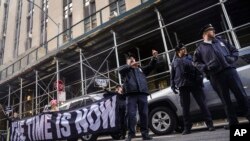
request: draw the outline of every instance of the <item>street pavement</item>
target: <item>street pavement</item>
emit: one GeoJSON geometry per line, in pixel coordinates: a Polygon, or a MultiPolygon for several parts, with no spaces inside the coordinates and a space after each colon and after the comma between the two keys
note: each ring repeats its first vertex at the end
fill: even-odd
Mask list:
{"type": "MultiPolygon", "coordinates": [[[[230,135],[229,130],[225,130],[223,127],[219,127],[214,131],[210,132],[205,129],[206,128],[200,129],[198,129],[192,130],[192,133],[187,135],[183,135],[180,133],[176,133],[168,135],[161,136],[157,136],[153,134],[152,133],[153,139],[153,141],[227,141],[231,140],[229,138],[230,135]]],[[[99,136],[98,141],[112,141],[112,138],[107,136],[105,137],[100,137],[99,136]]],[[[142,139],[140,135],[138,134],[136,135],[138,136],[131,141],[141,141],[142,139]]]]}

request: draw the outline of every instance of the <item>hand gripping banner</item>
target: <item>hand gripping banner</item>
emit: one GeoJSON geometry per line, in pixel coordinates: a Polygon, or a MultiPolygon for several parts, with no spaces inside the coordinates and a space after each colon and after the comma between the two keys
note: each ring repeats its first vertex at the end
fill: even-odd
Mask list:
{"type": "Polygon", "coordinates": [[[73,138],[80,137],[87,134],[95,134],[107,132],[111,132],[115,131],[119,128],[119,124],[117,100],[117,96],[113,96],[108,98],[105,98],[92,104],[88,106],[77,109],[66,111],[52,112],[42,113],[38,115],[31,117],[12,122],[10,132],[10,141],[24,141],[45,140],[55,140],[68,139],[73,138]]]}

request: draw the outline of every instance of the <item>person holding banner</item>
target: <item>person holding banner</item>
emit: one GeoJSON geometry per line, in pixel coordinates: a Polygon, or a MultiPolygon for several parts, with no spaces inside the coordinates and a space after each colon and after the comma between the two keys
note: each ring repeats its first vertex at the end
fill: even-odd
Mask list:
{"type": "Polygon", "coordinates": [[[126,141],[130,141],[135,137],[136,115],[137,111],[137,107],[138,105],[138,109],[140,118],[140,129],[142,136],[143,140],[152,140],[152,137],[149,136],[148,132],[148,105],[147,96],[149,95],[146,77],[149,73],[153,70],[157,63],[158,58],[157,60],[158,53],[156,50],[152,50],[152,53],[153,57],[148,65],[144,66],[139,66],[139,62],[136,62],[135,57],[131,55],[127,57],[126,62],[127,64],[119,68],[119,72],[121,75],[124,81],[124,87],[127,98],[127,105],[128,127],[128,131],[129,129],[128,136],[126,140],[126,141]]]}
{"type": "Polygon", "coordinates": [[[123,91],[123,87],[120,85],[116,85],[115,90],[115,92],[112,92],[105,89],[105,91],[108,93],[104,94],[104,98],[109,98],[115,95],[117,95],[117,97],[119,101],[119,106],[118,104],[119,110],[120,127],[120,131],[119,133],[115,133],[111,134],[112,138],[115,139],[125,139],[126,135],[127,128],[126,115],[126,99],[125,95],[123,91]]]}
{"type": "Polygon", "coordinates": [[[9,128],[8,126],[7,138],[7,141],[11,140],[10,139],[10,132],[11,124],[12,122],[20,119],[18,116],[18,113],[16,112],[12,112],[12,116],[10,117],[9,115],[5,114],[5,115],[7,119],[9,128]]]}

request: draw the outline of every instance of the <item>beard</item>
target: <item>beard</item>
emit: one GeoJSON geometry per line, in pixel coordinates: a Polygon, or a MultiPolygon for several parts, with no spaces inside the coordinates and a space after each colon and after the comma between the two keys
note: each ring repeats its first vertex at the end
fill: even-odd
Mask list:
{"type": "Polygon", "coordinates": [[[209,33],[208,36],[208,38],[212,40],[213,39],[215,38],[215,33],[209,33]]]}

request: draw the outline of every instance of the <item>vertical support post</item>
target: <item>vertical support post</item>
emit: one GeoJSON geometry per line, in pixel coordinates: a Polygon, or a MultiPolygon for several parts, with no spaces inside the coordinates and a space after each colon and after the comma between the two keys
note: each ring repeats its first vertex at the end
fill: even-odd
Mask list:
{"type": "Polygon", "coordinates": [[[164,32],[162,24],[161,20],[162,21],[160,13],[156,7],[155,10],[155,11],[157,15],[159,24],[162,37],[165,51],[167,57],[167,61],[169,66],[169,70],[171,70],[171,66],[169,54],[166,41],[164,32]]]}
{"type": "Polygon", "coordinates": [[[22,99],[23,95],[22,90],[23,80],[24,79],[20,78],[20,94],[19,105],[20,103],[19,108],[19,117],[22,118],[22,102],[23,100],[22,99]]]}
{"type": "Polygon", "coordinates": [[[233,41],[235,45],[235,46],[238,50],[240,47],[240,45],[237,39],[237,37],[233,29],[233,27],[228,14],[224,4],[224,2],[227,2],[224,0],[220,0],[221,5],[222,9],[224,15],[228,26],[233,39],[233,41]]]}
{"type": "Polygon", "coordinates": [[[32,93],[31,105],[33,106],[31,108],[33,109],[31,111],[33,112],[30,114],[34,115],[34,90],[32,93]]]}
{"type": "Polygon", "coordinates": [[[84,85],[83,80],[84,82],[83,77],[84,77],[83,74],[83,69],[82,60],[83,62],[82,55],[82,49],[80,49],[80,54],[79,52],[80,58],[80,67],[81,81],[81,85],[82,95],[86,94],[84,92],[84,85]]]}
{"type": "MultiPolygon", "coordinates": [[[[9,84],[8,88],[9,86],[8,99],[8,107],[10,107],[10,100],[11,90],[11,86],[9,84]]],[[[6,127],[7,131],[9,127],[9,122],[7,120],[7,129],[6,127]]]]}
{"type": "Polygon", "coordinates": [[[36,77],[36,83],[35,88],[36,86],[35,90],[36,88],[35,93],[35,105],[36,103],[35,108],[35,113],[38,114],[38,108],[37,110],[38,106],[37,108],[38,104],[38,71],[35,71],[36,77]]]}
{"type": "MultiPolygon", "coordinates": [[[[58,90],[59,86],[59,82],[58,84],[60,78],[59,71],[59,62],[57,58],[56,60],[56,64],[57,78],[57,82],[56,80],[57,87],[56,85],[57,89],[56,92],[57,90],[57,101],[58,99],[59,91],[58,90]]],[[[57,102],[57,106],[59,107],[59,102],[57,102]]]]}
{"type": "MultiPolygon", "coordinates": [[[[119,61],[118,51],[116,37],[116,33],[113,31],[112,31],[114,43],[115,51],[116,58],[117,68],[121,67],[120,66],[119,61]]],[[[121,76],[119,72],[118,74],[118,78],[120,86],[121,84],[121,76]]]]}
{"type": "Polygon", "coordinates": [[[11,90],[11,86],[9,85],[8,100],[8,107],[10,107],[10,100],[11,90]]]}
{"type": "Polygon", "coordinates": [[[87,94],[87,88],[86,90],[87,86],[86,73],[86,69],[85,68],[83,69],[84,73],[84,84],[85,90],[85,94],[87,94]]]}
{"type": "MultiPolygon", "coordinates": [[[[221,13],[222,25],[225,29],[226,30],[227,30],[227,26],[226,22],[224,18],[224,15],[222,14],[221,13]]],[[[232,44],[233,44],[232,40],[228,32],[226,32],[226,34],[231,45],[232,44]]]]}
{"type": "Polygon", "coordinates": [[[109,67],[109,63],[107,59],[106,63],[107,67],[107,73],[109,81],[108,87],[109,85],[109,92],[111,90],[110,79],[109,67]]]}
{"type": "Polygon", "coordinates": [[[137,54],[140,67],[141,65],[141,60],[140,53],[140,49],[137,47],[136,46],[137,54]]]}

